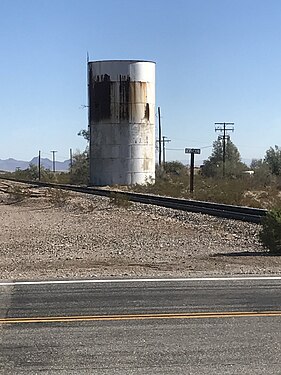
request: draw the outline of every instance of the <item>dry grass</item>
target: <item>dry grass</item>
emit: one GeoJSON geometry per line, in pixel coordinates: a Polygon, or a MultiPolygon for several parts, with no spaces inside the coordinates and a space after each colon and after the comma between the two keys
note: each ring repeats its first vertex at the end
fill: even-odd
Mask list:
{"type": "Polygon", "coordinates": [[[177,197],[228,204],[270,209],[281,207],[281,185],[279,180],[275,178],[268,178],[267,183],[258,176],[244,176],[240,178],[232,179],[223,179],[205,178],[199,174],[195,176],[194,183],[194,191],[192,195],[190,192],[190,181],[187,172],[177,175],[163,173],[157,176],[154,184],[150,182],[145,185],[135,185],[132,190],[143,193],[157,194],[166,196],[177,197]]]}

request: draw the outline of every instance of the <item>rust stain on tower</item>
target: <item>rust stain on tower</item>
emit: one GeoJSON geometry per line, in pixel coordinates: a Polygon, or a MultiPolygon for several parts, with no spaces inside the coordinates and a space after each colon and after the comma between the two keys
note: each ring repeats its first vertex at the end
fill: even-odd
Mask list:
{"type": "Polygon", "coordinates": [[[111,118],[111,85],[110,76],[106,74],[105,75],[97,76],[94,81],[91,73],[90,76],[91,78],[89,84],[90,114],[90,118],[94,121],[98,121],[111,118]]]}

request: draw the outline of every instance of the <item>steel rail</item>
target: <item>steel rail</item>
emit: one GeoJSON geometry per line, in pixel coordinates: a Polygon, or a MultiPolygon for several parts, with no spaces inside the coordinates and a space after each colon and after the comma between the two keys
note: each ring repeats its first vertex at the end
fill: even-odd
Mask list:
{"type": "Polygon", "coordinates": [[[24,183],[37,186],[57,188],[67,190],[88,194],[102,196],[110,198],[116,194],[126,197],[129,201],[146,204],[150,204],[184,211],[193,212],[231,219],[256,223],[261,223],[262,218],[267,214],[267,210],[242,206],[221,204],[209,202],[183,199],[147,194],[143,194],[132,192],[127,192],[116,190],[109,190],[100,188],[63,184],[57,184],[45,182],[33,181],[25,181],[6,178],[0,178],[2,180],[6,180],[24,183]]]}

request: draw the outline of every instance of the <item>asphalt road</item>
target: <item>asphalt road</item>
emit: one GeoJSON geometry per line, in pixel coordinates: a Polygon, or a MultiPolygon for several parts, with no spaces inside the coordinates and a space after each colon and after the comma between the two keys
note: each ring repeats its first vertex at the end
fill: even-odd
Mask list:
{"type": "Polygon", "coordinates": [[[101,282],[18,284],[0,284],[0,373],[7,374],[135,374],[259,374],[281,374],[281,279],[198,280],[101,282]]]}

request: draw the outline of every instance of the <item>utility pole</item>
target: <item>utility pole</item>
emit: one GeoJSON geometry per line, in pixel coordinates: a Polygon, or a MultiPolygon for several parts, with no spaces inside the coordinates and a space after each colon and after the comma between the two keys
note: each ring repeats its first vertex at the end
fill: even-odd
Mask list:
{"type": "Polygon", "coordinates": [[[38,179],[40,182],[41,178],[41,152],[39,149],[38,158],[38,179]]]}
{"type": "Polygon", "coordinates": [[[227,134],[228,131],[234,131],[234,123],[232,122],[223,122],[219,123],[215,123],[216,127],[215,126],[215,131],[218,131],[224,134],[221,136],[218,138],[223,140],[223,177],[225,177],[225,168],[226,150],[226,139],[229,139],[229,137],[227,134]]]}
{"type": "Polygon", "coordinates": [[[162,136],[161,132],[162,134],[161,125],[161,120],[160,107],[158,107],[158,115],[159,131],[159,142],[158,140],[159,144],[159,166],[161,166],[162,151],[162,147],[161,140],[162,136]]]}
{"type": "Polygon", "coordinates": [[[92,176],[92,134],[91,119],[92,121],[91,114],[91,105],[92,107],[91,101],[90,90],[94,89],[90,86],[90,80],[92,83],[92,78],[89,76],[93,73],[90,70],[89,59],[89,55],[87,51],[87,99],[88,117],[88,121],[89,141],[89,151],[88,149],[89,155],[89,170],[88,168],[89,183],[91,186],[92,180],[91,182],[92,176]]]}
{"type": "Polygon", "coordinates": [[[73,157],[72,148],[70,148],[70,173],[72,173],[73,163],[73,157]]]}
{"type": "Polygon", "coordinates": [[[169,142],[171,142],[171,140],[167,139],[167,138],[166,136],[162,136],[163,150],[163,164],[165,168],[166,159],[165,150],[165,144],[169,142]]]}
{"type": "Polygon", "coordinates": [[[55,173],[56,170],[55,165],[55,153],[58,151],[53,151],[55,150],[51,151],[52,155],[52,158],[53,162],[52,160],[53,164],[53,172],[55,173]]]}

